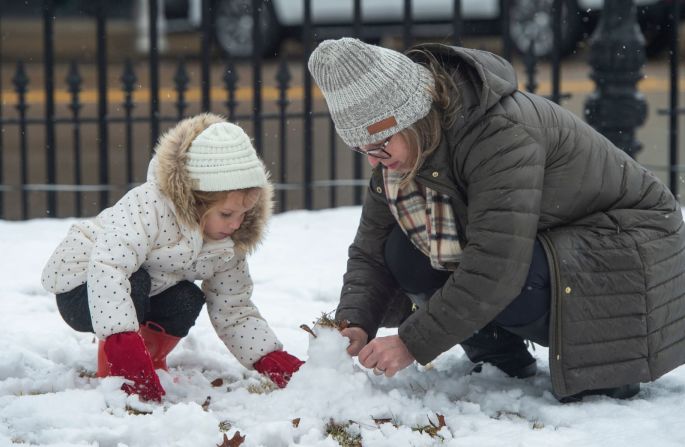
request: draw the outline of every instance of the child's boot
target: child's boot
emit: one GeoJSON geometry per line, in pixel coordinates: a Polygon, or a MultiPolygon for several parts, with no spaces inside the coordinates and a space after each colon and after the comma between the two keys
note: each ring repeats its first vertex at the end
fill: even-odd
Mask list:
{"type": "MultiPolygon", "coordinates": [[[[162,327],[153,322],[147,322],[140,325],[140,333],[144,341],[152,360],[155,369],[161,369],[168,371],[166,360],[167,355],[171,352],[181,339],[181,337],[177,337],[167,334],[162,327]]],[[[100,378],[110,376],[110,369],[106,354],[104,350],[104,341],[100,340],[98,344],[97,369],[96,376],[100,378]]]]}
{"type": "Polygon", "coordinates": [[[110,371],[109,362],[108,362],[104,348],[105,343],[104,340],[99,340],[98,344],[97,365],[97,369],[96,376],[100,378],[110,376],[110,371]]]}
{"type": "Polygon", "coordinates": [[[149,321],[140,325],[140,333],[144,341],[152,360],[155,369],[161,369],[168,371],[166,360],[167,355],[171,352],[182,338],[167,334],[165,330],[156,323],[149,321]]]}

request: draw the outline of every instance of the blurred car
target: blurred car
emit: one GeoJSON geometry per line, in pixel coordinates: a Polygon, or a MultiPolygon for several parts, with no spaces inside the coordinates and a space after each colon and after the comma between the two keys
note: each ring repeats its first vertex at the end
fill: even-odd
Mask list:
{"type": "MultiPolygon", "coordinates": [[[[544,58],[552,54],[553,36],[552,0],[512,0],[509,19],[510,37],[515,50],[525,52],[533,41],[535,54],[544,58]]],[[[598,23],[605,0],[562,0],[561,55],[567,55],[574,51],[579,43],[592,33],[598,23]]],[[[678,0],[635,0],[638,21],[645,40],[647,56],[656,55],[668,46],[669,42],[668,18],[672,2],[678,0]]],[[[681,6],[681,19],[684,12],[681,6]]],[[[680,0],[684,6],[685,1],[680,0]]]]}
{"type": "MultiPolygon", "coordinates": [[[[541,57],[548,57],[552,51],[553,37],[552,0],[503,0],[509,3],[509,37],[515,50],[522,53],[527,51],[533,41],[535,54],[541,57]]],[[[235,57],[242,58],[251,56],[253,52],[252,32],[253,28],[252,0],[215,0],[213,16],[216,41],[222,50],[235,57]]],[[[301,36],[304,13],[304,0],[271,0],[265,2],[260,14],[262,46],[262,54],[267,57],[276,54],[284,38],[301,36]]],[[[561,55],[570,54],[580,41],[589,35],[597,24],[604,0],[562,0],[561,55]]],[[[368,41],[376,41],[385,36],[402,34],[404,15],[404,0],[361,0],[362,29],[360,37],[368,41]]],[[[452,34],[454,0],[413,0],[412,5],[412,36],[418,38],[447,38],[452,34]]],[[[316,40],[353,34],[354,0],[311,0],[311,16],[316,40]]],[[[463,36],[502,34],[502,0],[461,0],[462,32],[463,36]]],[[[655,54],[668,44],[667,18],[671,0],[636,0],[639,22],[646,40],[648,54],[655,54]]],[[[175,29],[174,21],[184,20],[191,26],[199,26],[199,0],[164,0],[169,31],[175,29]]]]}

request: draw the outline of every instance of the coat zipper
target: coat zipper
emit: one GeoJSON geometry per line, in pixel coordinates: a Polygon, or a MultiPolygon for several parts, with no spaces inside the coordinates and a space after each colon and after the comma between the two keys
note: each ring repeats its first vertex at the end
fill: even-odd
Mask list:
{"type": "Polygon", "coordinates": [[[553,339],[549,345],[550,353],[550,375],[553,389],[556,395],[564,395],[566,387],[563,376],[561,338],[562,336],[560,292],[559,288],[561,283],[557,257],[553,246],[549,238],[543,233],[538,233],[538,237],[547,255],[550,272],[553,272],[550,276],[550,316],[554,315],[554,320],[550,319],[550,323],[554,328],[553,339]]]}

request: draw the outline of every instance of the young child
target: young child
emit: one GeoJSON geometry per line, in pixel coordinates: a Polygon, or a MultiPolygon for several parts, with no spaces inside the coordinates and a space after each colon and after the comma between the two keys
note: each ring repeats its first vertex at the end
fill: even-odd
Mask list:
{"type": "Polygon", "coordinates": [[[217,115],[207,113],[183,120],[161,137],[149,166],[147,182],[131,190],[113,206],[101,212],[96,218],[74,224],[50,258],[42,273],[42,285],[56,296],[58,308],[65,321],[76,331],[96,333],[99,340],[97,376],[122,376],[134,383],[122,387],[128,394],[137,393],[144,399],[160,401],[165,392],[154,369],[167,369],[166,356],[189,331],[206,301],[211,321],[218,335],[233,355],[246,367],[266,375],[282,388],[303,362],[286,352],[251,300],[253,286],[245,257],[260,242],[271,211],[273,190],[264,167],[245,132],[217,115]],[[202,279],[201,289],[193,283],[202,279]]]}

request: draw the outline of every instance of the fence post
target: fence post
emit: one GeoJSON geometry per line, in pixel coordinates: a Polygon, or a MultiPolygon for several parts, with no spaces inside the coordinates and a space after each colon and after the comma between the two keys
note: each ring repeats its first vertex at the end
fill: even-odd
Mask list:
{"type": "Polygon", "coordinates": [[[304,14],[304,23],[302,32],[304,68],[303,78],[304,96],[303,100],[304,112],[304,164],[303,168],[304,204],[304,208],[308,210],[313,209],[313,192],[312,188],[313,170],[313,124],[314,126],[313,115],[312,80],[308,68],[307,63],[312,51],[313,32],[312,27],[311,0],[303,0],[304,14]]]}
{"type": "MultiPolygon", "coordinates": [[[[97,65],[97,105],[99,172],[99,181],[100,185],[109,185],[108,134],[108,107],[107,88],[108,84],[107,79],[107,34],[106,30],[107,14],[107,2],[104,0],[99,0],[96,5],[97,65]]],[[[108,207],[109,201],[109,189],[103,188],[100,192],[100,203],[98,204],[99,210],[103,210],[108,207]]]]}
{"type": "MultiPolygon", "coordinates": [[[[55,108],[54,85],[54,34],[55,6],[53,0],[44,0],[43,5],[43,34],[44,56],[43,66],[44,70],[45,102],[45,138],[46,160],[46,183],[53,188],[56,183],[56,174],[57,168],[56,163],[55,132],[55,108]]],[[[56,200],[57,196],[55,190],[53,189],[47,191],[47,207],[46,214],[51,217],[55,217],[57,205],[56,200]]]]}
{"type": "Polygon", "coordinates": [[[159,71],[159,50],[158,19],[160,2],[156,0],[148,0],[148,13],[149,25],[148,29],[149,35],[149,69],[150,109],[149,113],[151,138],[150,143],[150,154],[152,158],[160,132],[159,71]]]}
{"type": "MultiPolygon", "coordinates": [[[[0,185],[4,185],[4,139],[3,132],[0,132],[0,185]]],[[[5,203],[5,191],[0,187],[0,220],[5,217],[4,207],[5,203]]],[[[3,5],[0,1],[0,36],[3,36],[2,29],[3,5]]],[[[0,76],[0,104],[4,104],[3,91],[2,76],[0,76]]],[[[2,72],[3,64],[2,65],[3,51],[3,47],[1,39],[0,41],[0,73],[2,72]]],[[[1,106],[0,109],[0,122],[3,122],[3,111],[1,106]]]]}
{"type": "Polygon", "coordinates": [[[211,87],[210,64],[210,56],[212,40],[213,26],[214,26],[212,18],[213,10],[213,0],[203,0],[201,5],[202,11],[201,28],[202,26],[201,49],[201,106],[203,112],[209,112],[211,108],[210,91],[211,87]]]}
{"type": "Polygon", "coordinates": [[[263,146],[262,139],[263,135],[262,92],[262,50],[263,44],[261,24],[261,15],[268,13],[261,9],[269,6],[262,0],[252,0],[251,4],[252,6],[252,40],[253,44],[252,63],[252,77],[253,99],[252,119],[253,123],[253,131],[252,135],[257,153],[261,156],[263,155],[263,146]]]}
{"type": "Polygon", "coordinates": [[[670,107],[668,111],[669,117],[669,163],[670,167],[669,178],[670,191],[679,199],[679,184],[681,181],[678,167],[679,163],[678,148],[678,120],[679,114],[685,113],[685,110],[679,108],[679,53],[679,31],[680,9],[680,2],[676,1],[671,4],[671,10],[669,16],[670,34],[670,51],[669,55],[670,71],[670,93],[669,97],[670,107]]]}
{"type": "Polygon", "coordinates": [[[585,105],[585,117],[588,123],[603,134],[617,146],[634,158],[643,145],[635,139],[635,129],[643,124],[647,115],[647,104],[642,95],[637,91],[636,84],[643,77],[642,68],[645,62],[645,42],[636,19],[636,7],[633,0],[606,0],[598,26],[590,41],[590,50],[589,63],[591,67],[590,77],[596,82],[596,89],[588,98],[585,105]]]}

